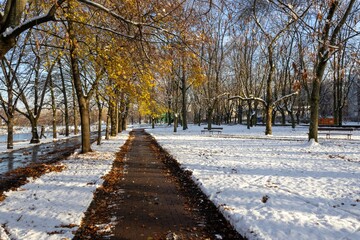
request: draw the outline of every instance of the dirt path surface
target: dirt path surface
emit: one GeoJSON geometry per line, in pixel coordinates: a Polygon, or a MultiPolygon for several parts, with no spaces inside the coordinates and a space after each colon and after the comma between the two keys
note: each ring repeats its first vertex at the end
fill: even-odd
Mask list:
{"type": "Polygon", "coordinates": [[[118,154],[111,172],[105,176],[105,181],[102,187],[97,190],[82,225],[77,232],[75,239],[148,239],[243,239],[231,227],[207,198],[202,193],[192,181],[189,173],[182,170],[176,162],[158,146],[155,140],[143,130],[133,130],[130,135],[129,139],[118,154]]]}

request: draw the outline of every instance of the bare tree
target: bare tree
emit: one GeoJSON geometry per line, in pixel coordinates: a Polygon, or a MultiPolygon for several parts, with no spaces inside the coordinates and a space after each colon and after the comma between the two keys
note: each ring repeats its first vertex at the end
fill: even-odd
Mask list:
{"type": "Polygon", "coordinates": [[[327,5],[329,6],[321,11],[327,14],[325,18],[320,12],[317,17],[316,29],[313,30],[320,33],[317,36],[317,51],[316,58],[313,70],[312,89],[310,99],[310,113],[309,140],[313,139],[318,143],[318,129],[319,107],[319,101],[321,81],[322,81],[327,64],[330,58],[338,48],[341,42],[338,38],[339,35],[343,26],[347,24],[347,20],[352,13],[352,9],[357,0],[351,0],[344,2],[333,0],[327,5]]]}

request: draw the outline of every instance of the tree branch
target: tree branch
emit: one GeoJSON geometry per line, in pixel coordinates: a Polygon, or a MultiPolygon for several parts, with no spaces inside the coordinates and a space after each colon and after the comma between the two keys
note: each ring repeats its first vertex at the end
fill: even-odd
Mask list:
{"type": "Polygon", "coordinates": [[[55,20],[55,13],[57,9],[65,0],[58,0],[50,9],[46,15],[35,17],[21,24],[13,29],[9,29],[9,28],[4,32],[2,34],[3,38],[8,39],[14,38],[15,37],[19,35],[23,32],[39,24],[55,20]]]}
{"type": "Polygon", "coordinates": [[[240,99],[244,101],[257,101],[263,103],[265,105],[266,105],[266,101],[260,98],[256,97],[250,97],[236,96],[232,96],[227,99],[229,100],[240,99]]]}

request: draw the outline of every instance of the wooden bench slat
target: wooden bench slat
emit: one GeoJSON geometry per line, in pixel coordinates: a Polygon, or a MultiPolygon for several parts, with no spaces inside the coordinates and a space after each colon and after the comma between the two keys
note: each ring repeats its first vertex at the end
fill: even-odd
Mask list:
{"type": "Polygon", "coordinates": [[[347,139],[351,139],[352,134],[353,130],[353,128],[349,128],[331,127],[319,127],[318,130],[318,134],[325,134],[327,139],[330,139],[331,134],[336,135],[346,135],[347,137],[347,139]]]}
{"type": "Polygon", "coordinates": [[[204,129],[200,131],[202,132],[200,133],[205,133],[207,132],[212,133],[217,132],[219,134],[222,132],[223,128],[221,127],[214,127],[209,130],[208,127],[204,127],[204,129]]]}

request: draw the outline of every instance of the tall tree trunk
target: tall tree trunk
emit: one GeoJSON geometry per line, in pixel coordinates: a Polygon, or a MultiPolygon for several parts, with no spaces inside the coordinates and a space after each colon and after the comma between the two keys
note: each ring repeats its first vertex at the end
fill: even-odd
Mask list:
{"type": "Polygon", "coordinates": [[[171,99],[170,96],[167,102],[168,106],[167,117],[168,122],[168,126],[170,126],[172,121],[171,113],[170,108],[171,110],[172,101],[171,103],[171,99]]]}
{"type": "Polygon", "coordinates": [[[76,39],[72,21],[69,21],[68,24],[69,29],[70,49],[70,58],[72,74],[75,89],[79,105],[80,116],[81,122],[81,127],[82,153],[86,153],[92,151],[91,147],[90,132],[90,121],[89,106],[89,102],[87,98],[83,94],[83,89],[81,80],[80,76],[79,65],[79,61],[77,49],[77,41],[76,39]]]}
{"type": "Polygon", "coordinates": [[[247,129],[250,129],[250,127],[252,123],[251,121],[252,111],[251,101],[248,101],[247,104],[248,104],[247,119],[247,129]]]}
{"type": "Polygon", "coordinates": [[[70,133],[69,128],[69,114],[68,103],[66,87],[65,80],[63,73],[61,61],[59,58],[58,62],[60,74],[62,86],[62,88],[61,90],[63,94],[64,104],[64,111],[65,129],[65,136],[69,136],[70,133]]]}
{"type": "Polygon", "coordinates": [[[56,123],[57,119],[56,112],[56,106],[54,90],[53,80],[51,76],[50,83],[50,89],[51,99],[52,117],[52,121],[53,135],[53,139],[56,139],[57,137],[57,132],[56,123]]]}
{"type": "Polygon", "coordinates": [[[174,130],[172,131],[177,132],[178,122],[178,115],[176,112],[174,115],[174,130]]]}
{"type": "Polygon", "coordinates": [[[122,129],[124,132],[127,128],[127,123],[128,115],[129,111],[128,111],[130,106],[130,102],[131,101],[127,100],[125,102],[125,108],[122,115],[122,129]]]}
{"type": "Polygon", "coordinates": [[[77,100],[75,87],[73,78],[72,81],[72,91],[73,107],[73,117],[74,131],[74,135],[77,135],[78,133],[78,120],[77,103],[76,105],[77,100]]]}
{"type": "Polygon", "coordinates": [[[123,128],[122,119],[123,121],[122,113],[121,109],[118,110],[117,119],[118,119],[117,124],[117,133],[121,133],[123,131],[122,126],[123,128]]]}
{"type": "Polygon", "coordinates": [[[101,130],[102,126],[102,108],[101,103],[98,102],[98,113],[99,111],[98,116],[98,127],[97,131],[98,129],[97,133],[98,131],[97,138],[97,145],[100,145],[101,143],[101,139],[102,135],[101,137],[102,129],[101,130]]]}
{"type": "Polygon", "coordinates": [[[124,130],[123,127],[123,123],[125,112],[126,107],[125,106],[125,101],[124,97],[125,99],[124,93],[121,93],[120,96],[120,101],[118,113],[118,133],[120,133],[124,130]]]}
{"type": "Polygon", "coordinates": [[[238,123],[241,124],[243,123],[242,118],[243,110],[242,105],[239,104],[238,107],[238,123]]]}
{"type": "Polygon", "coordinates": [[[110,139],[110,113],[108,108],[108,110],[106,120],[106,126],[105,135],[105,139],[108,140],[110,139]]]}
{"type": "Polygon", "coordinates": [[[111,122],[110,125],[111,126],[110,131],[110,136],[115,137],[117,134],[117,116],[116,109],[117,107],[114,99],[111,99],[109,103],[109,107],[110,121],[111,122]]]}
{"type": "Polygon", "coordinates": [[[268,48],[268,53],[269,67],[270,67],[267,80],[266,91],[266,102],[265,106],[266,120],[266,124],[265,135],[272,135],[272,121],[273,107],[274,109],[273,102],[272,87],[274,70],[275,67],[273,61],[273,47],[271,43],[268,48]]]}
{"type": "Polygon", "coordinates": [[[101,102],[100,97],[98,90],[96,90],[96,100],[98,111],[98,125],[97,134],[98,132],[97,137],[97,145],[100,145],[101,143],[101,136],[102,128],[101,130],[102,124],[102,113],[103,107],[101,102]]]}
{"type": "Polygon", "coordinates": [[[6,113],[7,117],[7,122],[6,120],[7,126],[7,134],[8,132],[7,139],[7,149],[13,149],[13,144],[14,138],[13,140],[14,132],[14,112],[15,108],[13,105],[13,94],[12,87],[8,87],[8,98],[7,109],[8,110],[4,109],[6,113]]]}
{"type": "Polygon", "coordinates": [[[82,147],[82,153],[92,152],[91,145],[91,141],[90,136],[91,138],[90,125],[90,117],[89,104],[87,100],[86,99],[82,99],[79,103],[80,112],[81,122],[81,127],[82,147]]]}
{"type": "Polygon", "coordinates": [[[184,130],[188,129],[187,122],[187,99],[186,95],[187,89],[186,81],[186,77],[184,71],[185,71],[183,68],[183,75],[181,79],[182,83],[182,89],[181,87],[182,97],[182,107],[181,111],[182,115],[182,124],[183,130],[184,130]]]}
{"type": "Polygon", "coordinates": [[[309,135],[309,140],[314,139],[317,143],[318,141],[318,126],[319,110],[319,106],[320,86],[320,78],[316,75],[315,78],[312,83],[312,90],[310,100],[310,116],[309,135]]]}
{"type": "Polygon", "coordinates": [[[208,106],[207,113],[207,124],[208,130],[211,130],[212,126],[212,120],[213,108],[209,107],[208,106]]]}
{"type": "Polygon", "coordinates": [[[202,125],[201,124],[201,109],[200,107],[198,114],[198,126],[202,125]]]}

